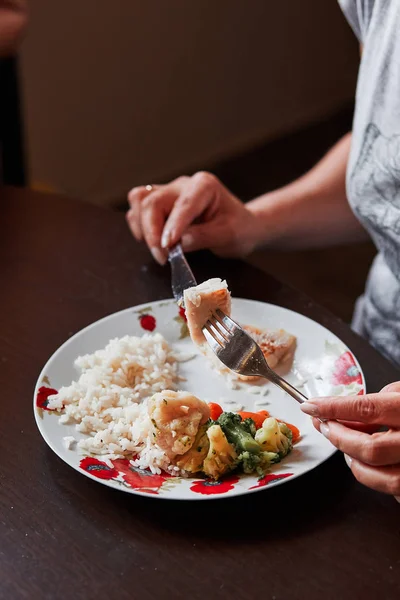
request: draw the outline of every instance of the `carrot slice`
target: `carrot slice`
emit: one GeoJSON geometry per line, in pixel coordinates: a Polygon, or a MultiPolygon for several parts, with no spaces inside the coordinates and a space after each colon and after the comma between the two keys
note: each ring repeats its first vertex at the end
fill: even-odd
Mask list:
{"type": "Polygon", "coordinates": [[[208,405],[210,409],[210,418],[215,421],[216,421],[223,412],[222,408],[219,404],[215,403],[208,403],[208,405]]]}
{"type": "Polygon", "coordinates": [[[251,418],[254,422],[256,426],[256,430],[261,428],[264,421],[269,415],[267,411],[261,411],[257,413],[253,412],[241,411],[237,413],[241,416],[242,420],[249,418],[251,418]]]}
{"type": "Polygon", "coordinates": [[[258,411],[258,414],[263,415],[265,419],[266,418],[270,417],[270,413],[266,410],[262,410],[258,411]]]}

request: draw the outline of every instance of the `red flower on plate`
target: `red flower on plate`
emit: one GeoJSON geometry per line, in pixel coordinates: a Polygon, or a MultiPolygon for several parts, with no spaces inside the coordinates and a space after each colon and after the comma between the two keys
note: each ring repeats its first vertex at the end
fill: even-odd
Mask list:
{"type": "Polygon", "coordinates": [[[268,474],[258,480],[257,485],[251,487],[248,489],[256,489],[260,487],[263,487],[273,482],[283,479],[287,478],[293,475],[293,473],[287,473],[285,474],[277,474],[279,475],[272,474],[268,474]]]}
{"type": "Polygon", "coordinates": [[[43,386],[39,388],[36,398],[36,405],[38,408],[50,411],[55,410],[53,409],[49,409],[48,406],[48,398],[49,396],[57,394],[58,392],[57,390],[50,387],[43,386]]]}
{"type": "Polygon", "coordinates": [[[362,376],[360,370],[356,364],[354,357],[350,351],[347,351],[340,356],[336,361],[334,367],[332,378],[332,383],[336,385],[348,385],[355,382],[361,385],[362,383],[362,376]]]}
{"type": "Polygon", "coordinates": [[[156,327],[156,321],[155,317],[149,314],[143,314],[139,316],[139,321],[141,326],[144,330],[152,332],[156,327]]]}
{"type": "Polygon", "coordinates": [[[210,479],[197,480],[190,488],[193,492],[207,495],[216,494],[222,494],[227,492],[233,489],[235,485],[239,481],[239,477],[231,475],[221,480],[217,481],[210,479]]]}
{"type": "Polygon", "coordinates": [[[185,310],[182,306],[178,306],[178,315],[173,319],[179,324],[180,328],[180,338],[178,339],[183,339],[189,336],[189,332],[187,324],[187,320],[185,310]]]}
{"type": "Polygon", "coordinates": [[[119,472],[123,474],[122,476],[125,482],[135,489],[152,488],[150,489],[146,489],[150,494],[152,489],[154,494],[159,489],[170,475],[164,472],[162,475],[154,474],[147,470],[140,469],[131,465],[129,460],[125,459],[116,459],[111,461],[115,469],[119,472]]]}
{"type": "Polygon", "coordinates": [[[101,479],[110,480],[118,477],[118,473],[117,469],[111,467],[104,462],[92,457],[86,457],[80,461],[80,467],[87,472],[101,479]]]}

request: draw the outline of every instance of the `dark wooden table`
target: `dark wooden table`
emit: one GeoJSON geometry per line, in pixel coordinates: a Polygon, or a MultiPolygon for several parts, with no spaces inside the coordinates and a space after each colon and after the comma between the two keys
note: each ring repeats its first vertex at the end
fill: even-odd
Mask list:
{"type": "MultiPolygon", "coordinates": [[[[176,599],[319,599],[398,599],[400,587],[400,508],[394,499],[358,485],[338,453],[318,469],[286,485],[246,497],[222,501],[186,503],[137,497],[104,487],[78,474],[63,462],[47,447],[36,428],[32,408],[32,392],[40,369],[51,354],[69,336],[102,316],[136,304],[170,296],[169,271],[154,264],[145,248],[136,244],[128,232],[123,215],[60,197],[10,189],[0,190],[0,270],[1,284],[0,339],[0,374],[1,388],[0,425],[0,598],[5,600],[176,599]]],[[[192,265],[199,280],[212,276],[227,277],[234,295],[273,302],[310,316],[332,330],[354,350],[366,374],[369,391],[379,390],[385,383],[399,379],[399,373],[344,324],[308,298],[240,262],[222,262],[206,254],[193,257],[192,265]]]]}

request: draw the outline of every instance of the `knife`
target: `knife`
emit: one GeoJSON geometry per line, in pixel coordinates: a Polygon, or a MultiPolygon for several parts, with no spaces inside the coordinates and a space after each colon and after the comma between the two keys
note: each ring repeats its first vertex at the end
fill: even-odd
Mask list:
{"type": "Polygon", "coordinates": [[[197,286],[196,280],[184,255],[181,244],[179,243],[170,249],[168,258],[171,268],[171,274],[172,292],[179,306],[184,307],[183,293],[185,289],[192,287],[197,286]]]}

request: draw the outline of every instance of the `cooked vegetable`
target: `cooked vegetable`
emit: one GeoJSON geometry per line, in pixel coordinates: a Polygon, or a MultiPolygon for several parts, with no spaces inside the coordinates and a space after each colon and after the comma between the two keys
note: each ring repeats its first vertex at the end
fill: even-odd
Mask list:
{"type": "Polygon", "coordinates": [[[262,415],[266,418],[270,417],[270,413],[266,410],[262,410],[258,411],[258,414],[262,415]]]}
{"type": "Polygon", "coordinates": [[[247,418],[243,421],[239,414],[229,413],[224,412],[220,417],[218,421],[229,442],[234,445],[238,456],[237,464],[242,468],[245,473],[252,473],[256,472],[260,475],[264,475],[266,470],[274,463],[279,462],[280,458],[277,453],[266,450],[258,443],[254,437],[256,434],[256,426],[252,418],[247,418]]]}
{"type": "Polygon", "coordinates": [[[273,464],[279,462],[281,457],[276,453],[266,451],[262,451],[258,454],[248,452],[244,452],[239,455],[238,459],[240,462],[244,473],[253,473],[255,472],[261,476],[263,476],[268,468],[273,464]]]}
{"type": "Polygon", "coordinates": [[[207,430],[207,435],[209,442],[209,448],[208,453],[204,461],[202,469],[205,474],[210,477],[217,480],[225,474],[235,468],[237,464],[237,454],[233,445],[229,443],[220,425],[216,424],[210,426],[207,430]]]}
{"type": "Polygon", "coordinates": [[[250,418],[254,421],[256,428],[257,429],[261,428],[264,421],[268,416],[269,418],[269,414],[267,411],[251,412],[243,411],[241,411],[236,414],[239,414],[243,420],[243,421],[250,418]]]}
{"type": "Polygon", "coordinates": [[[279,462],[280,458],[279,454],[266,448],[262,447],[254,437],[257,436],[256,430],[256,426],[253,419],[247,418],[243,422],[239,414],[229,413],[223,412],[218,421],[229,442],[234,445],[238,456],[238,462],[245,473],[257,473],[264,476],[265,471],[274,463],[279,462]]]}
{"type": "Polygon", "coordinates": [[[229,442],[234,445],[237,453],[247,452],[259,454],[262,449],[253,436],[254,426],[246,419],[244,422],[239,414],[229,412],[225,412],[218,418],[218,423],[221,427],[229,442]]]}
{"type": "Polygon", "coordinates": [[[219,404],[215,403],[208,403],[208,405],[210,409],[210,416],[211,420],[216,421],[223,412],[222,408],[219,404]]]}
{"type": "MultiPolygon", "coordinates": [[[[256,473],[262,477],[272,464],[279,462],[292,448],[292,431],[287,424],[270,417],[265,418],[265,414],[243,412],[239,414],[227,412],[221,412],[217,420],[213,419],[222,409],[218,404],[209,403],[211,418],[207,422],[200,425],[192,445],[184,454],[175,458],[175,464],[181,469],[191,473],[202,472],[209,477],[217,480],[234,469],[239,468],[245,473],[256,473]],[[263,419],[262,426],[257,429],[254,417],[263,419]],[[247,418],[242,419],[242,415],[247,418]]],[[[298,435],[298,429],[294,428],[298,435]]]]}
{"type": "Polygon", "coordinates": [[[255,438],[265,451],[278,453],[280,458],[282,458],[288,454],[292,449],[292,432],[285,423],[280,423],[274,418],[270,417],[265,420],[261,428],[256,433],[255,438]]]}
{"type": "Polygon", "coordinates": [[[194,441],[192,447],[175,462],[176,466],[190,473],[195,473],[202,470],[203,463],[207,455],[210,445],[209,439],[207,435],[207,430],[209,426],[208,422],[200,427],[194,441]]]}
{"type": "Polygon", "coordinates": [[[283,423],[289,428],[292,433],[292,443],[294,444],[299,440],[301,436],[300,431],[295,425],[282,421],[278,421],[282,423],[283,423]]]}
{"type": "Polygon", "coordinates": [[[257,429],[254,420],[250,418],[245,418],[247,419],[242,420],[241,426],[254,438],[257,429]]]}

